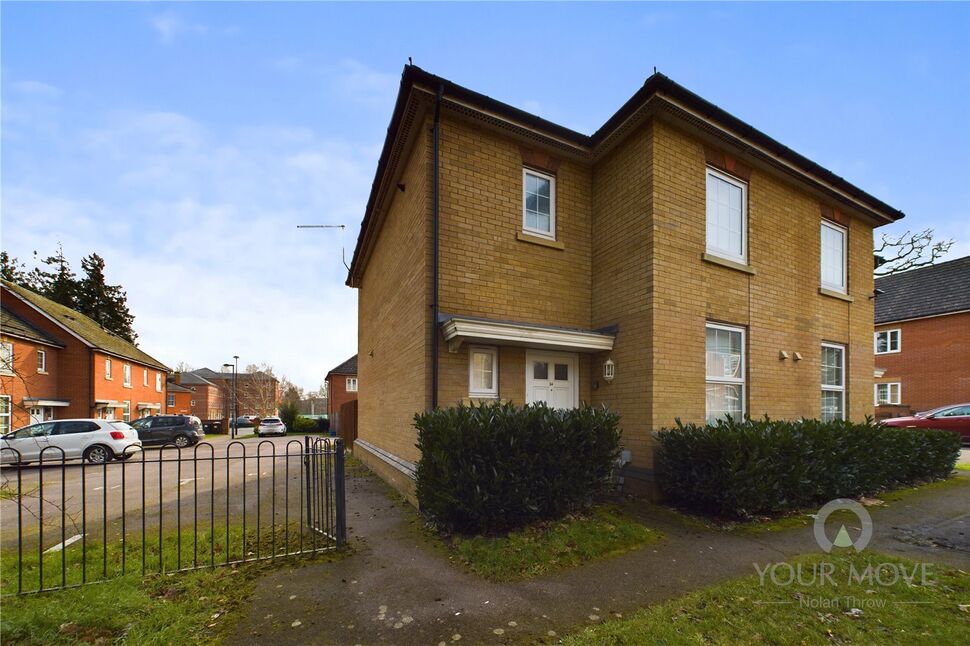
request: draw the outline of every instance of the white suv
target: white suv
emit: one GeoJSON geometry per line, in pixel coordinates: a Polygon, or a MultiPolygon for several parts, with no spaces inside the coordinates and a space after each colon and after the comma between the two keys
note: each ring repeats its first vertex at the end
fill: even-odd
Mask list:
{"type": "Polygon", "coordinates": [[[0,438],[0,462],[25,464],[40,460],[42,450],[44,463],[59,461],[62,456],[66,459],[82,458],[92,463],[106,463],[115,458],[125,459],[141,449],[141,442],[136,431],[125,422],[99,419],[71,419],[42,422],[18,429],[0,438]]]}
{"type": "Polygon", "coordinates": [[[286,435],[287,429],[285,425],[279,417],[266,417],[261,420],[257,429],[256,432],[257,437],[262,437],[268,435],[286,435]]]}

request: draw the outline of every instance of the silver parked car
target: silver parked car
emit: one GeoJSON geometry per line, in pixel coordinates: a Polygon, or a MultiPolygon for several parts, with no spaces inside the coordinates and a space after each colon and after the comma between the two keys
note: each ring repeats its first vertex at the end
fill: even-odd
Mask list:
{"type": "Polygon", "coordinates": [[[0,437],[0,462],[5,463],[17,463],[25,464],[40,460],[42,450],[44,462],[59,461],[62,455],[66,459],[82,458],[92,463],[106,463],[116,458],[123,459],[140,450],[142,445],[135,430],[125,422],[113,420],[93,419],[49,420],[21,428],[0,437]],[[57,447],[52,449],[45,451],[46,447],[57,447]]]}
{"type": "Polygon", "coordinates": [[[261,420],[255,434],[259,437],[262,437],[266,435],[285,435],[287,430],[285,425],[279,417],[266,417],[261,420]]]}

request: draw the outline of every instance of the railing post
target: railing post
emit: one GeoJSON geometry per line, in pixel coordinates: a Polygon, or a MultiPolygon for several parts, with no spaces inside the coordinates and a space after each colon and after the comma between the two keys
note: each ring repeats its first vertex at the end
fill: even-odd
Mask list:
{"type": "Polygon", "coordinates": [[[344,453],[344,442],[342,438],[337,438],[334,443],[335,459],[333,476],[334,480],[334,488],[336,503],[336,533],[337,547],[340,548],[346,543],[346,515],[344,453]]]}
{"type": "Polygon", "coordinates": [[[310,436],[304,436],[304,454],[305,476],[305,482],[304,486],[306,491],[306,526],[313,529],[312,516],[312,492],[310,467],[311,463],[310,456],[310,436]]]}

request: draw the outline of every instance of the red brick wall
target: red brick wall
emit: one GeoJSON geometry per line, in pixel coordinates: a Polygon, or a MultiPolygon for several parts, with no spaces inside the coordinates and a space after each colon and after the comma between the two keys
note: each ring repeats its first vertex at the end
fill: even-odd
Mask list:
{"type": "Polygon", "coordinates": [[[341,406],[346,403],[357,399],[357,392],[348,392],[346,388],[346,381],[348,377],[356,378],[356,375],[352,375],[332,374],[327,380],[328,384],[328,419],[333,420],[336,412],[340,411],[341,406]]]}
{"type": "MultiPolygon", "coordinates": [[[[29,405],[24,403],[24,397],[57,399],[58,354],[60,349],[2,335],[2,341],[13,343],[13,375],[0,373],[0,393],[11,396],[11,430],[29,424],[29,405]],[[46,352],[46,373],[40,373],[37,368],[38,350],[46,352]]],[[[63,417],[60,413],[64,408],[55,408],[54,413],[55,417],[63,417]]]]}
{"type": "Polygon", "coordinates": [[[901,386],[900,402],[917,412],[949,404],[970,402],[970,312],[897,323],[878,325],[875,331],[900,329],[900,352],[874,355],[876,369],[885,369],[885,375],[875,379],[876,384],[899,382],[901,386]]]}
{"type": "Polygon", "coordinates": [[[192,408],[191,413],[203,420],[212,419],[221,419],[225,414],[223,397],[219,387],[200,384],[196,385],[186,385],[186,387],[196,389],[192,394],[192,401],[194,401],[192,408]]]}
{"type": "Polygon", "coordinates": [[[194,414],[192,404],[194,393],[175,392],[170,394],[174,396],[174,406],[167,406],[167,398],[166,401],[166,414],[182,414],[187,415],[194,414]]]}
{"type": "MultiPolygon", "coordinates": [[[[159,412],[165,410],[166,398],[166,372],[124,359],[104,354],[99,351],[94,351],[94,400],[131,401],[131,419],[138,418],[137,403],[141,402],[159,405],[159,412]],[[125,365],[130,365],[132,373],[130,386],[124,386],[123,370],[125,365]],[[112,377],[109,381],[106,377],[106,359],[110,359],[112,366],[112,377]],[[143,370],[147,368],[148,372],[148,387],[144,386],[143,370]],[[161,391],[156,390],[156,375],[161,375],[161,391]]],[[[119,407],[114,414],[115,419],[122,419],[122,411],[119,407]]]]}

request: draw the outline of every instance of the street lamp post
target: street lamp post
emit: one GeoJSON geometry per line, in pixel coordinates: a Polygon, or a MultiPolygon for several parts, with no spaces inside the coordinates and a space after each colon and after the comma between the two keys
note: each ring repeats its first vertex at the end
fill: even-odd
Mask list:
{"type": "Polygon", "coordinates": [[[231,435],[233,439],[237,437],[238,410],[238,406],[236,388],[236,377],[238,362],[238,356],[234,355],[235,364],[224,363],[223,368],[228,369],[232,368],[232,404],[229,408],[232,418],[230,421],[231,435]]]}

